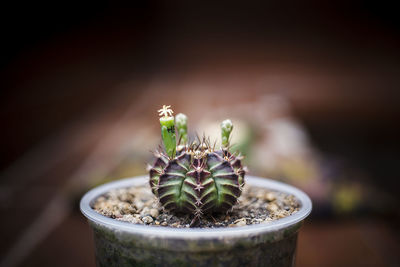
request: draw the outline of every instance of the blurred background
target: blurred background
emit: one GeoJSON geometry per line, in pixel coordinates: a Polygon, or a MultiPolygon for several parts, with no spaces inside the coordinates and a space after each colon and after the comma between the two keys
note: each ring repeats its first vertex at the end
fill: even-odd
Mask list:
{"type": "Polygon", "coordinates": [[[172,105],[175,112],[188,114],[191,134],[201,133],[217,138],[218,123],[229,116],[235,124],[233,136],[235,148],[244,154],[251,174],[283,181],[299,187],[310,195],[314,204],[313,212],[300,233],[296,261],[298,266],[400,266],[400,237],[398,229],[400,218],[399,200],[400,130],[400,21],[397,10],[389,1],[342,1],[331,3],[312,2],[291,3],[282,1],[257,3],[224,1],[210,4],[199,2],[142,1],[131,4],[63,1],[55,3],[5,4],[1,11],[2,46],[0,68],[0,205],[1,219],[0,266],[95,266],[92,237],[85,219],[78,210],[79,198],[89,189],[104,182],[145,173],[146,163],[152,160],[151,150],[160,144],[157,110],[164,104],[172,105]]]}

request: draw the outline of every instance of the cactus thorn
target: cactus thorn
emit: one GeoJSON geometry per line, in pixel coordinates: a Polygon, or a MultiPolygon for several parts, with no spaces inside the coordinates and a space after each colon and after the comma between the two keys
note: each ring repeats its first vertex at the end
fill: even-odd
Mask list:
{"type": "Polygon", "coordinates": [[[199,191],[200,191],[204,188],[200,183],[198,184],[197,185],[194,189],[194,190],[199,191]]]}

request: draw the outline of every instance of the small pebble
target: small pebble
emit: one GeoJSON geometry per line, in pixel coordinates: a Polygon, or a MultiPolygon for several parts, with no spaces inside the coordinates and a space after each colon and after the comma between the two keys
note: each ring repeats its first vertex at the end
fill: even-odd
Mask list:
{"type": "Polygon", "coordinates": [[[144,204],[142,201],[137,201],[134,203],[137,209],[140,210],[143,208],[144,204]]]}
{"type": "Polygon", "coordinates": [[[246,224],[246,219],[244,218],[240,219],[239,219],[234,222],[234,225],[237,226],[245,226],[246,224]]]}
{"type": "Polygon", "coordinates": [[[270,192],[269,192],[265,195],[265,199],[270,202],[274,201],[276,198],[274,193],[270,192]]]}
{"type": "Polygon", "coordinates": [[[145,224],[149,224],[153,222],[153,218],[150,216],[144,216],[142,219],[142,220],[145,224]]]}
{"type": "Polygon", "coordinates": [[[271,212],[276,212],[278,210],[278,206],[276,204],[272,203],[271,203],[267,205],[267,210],[271,212]]]}
{"type": "Polygon", "coordinates": [[[150,209],[149,214],[154,218],[155,218],[159,215],[159,211],[156,209],[150,209]]]}
{"type": "Polygon", "coordinates": [[[148,207],[144,207],[140,213],[142,216],[145,215],[149,214],[150,210],[148,207]]]}

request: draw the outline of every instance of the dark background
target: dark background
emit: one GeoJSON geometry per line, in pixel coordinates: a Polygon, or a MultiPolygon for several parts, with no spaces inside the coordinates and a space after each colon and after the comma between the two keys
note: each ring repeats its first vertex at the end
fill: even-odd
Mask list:
{"type": "MultiPolygon", "coordinates": [[[[165,74],[180,77],[199,72],[206,72],[216,76],[231,73],[243,73],[249,77],[260,69],[277,70],[303,77],[329,77],[328,82],[314,87],[296,88],[286,84],[271,90],[289,98],[295,115],[306,127],[315,145],[326,155],[344,158],[348,164],[366,172],[372,185],[392,195],[398,195],[400,116],[400,18],[394,5],[387,1],[341,1],[333,3],[307,2],[292,3],[272,2],[254,3],[225,1],[211,4],[161,1],[141,1],[133,3],[78,3],[64,1],[55,3],[7,3],[1,8],[0,117],[0,172],[3,215],[29,222],[46,200],[45,196],[25,214],[23,209],[16,213],[14,205],[24,201],[24,196],[29,193],[29,183],[24,184],[23,166],[33,166],[47,157],[29,157],[31,151],[36,151],[63,134],[68,137],[70,130],[82,127],[90,116],[106,123],[121,116],[123,107],[131,100],[145,92],[145,87],[137,86],[127,92],[118,90],[118,84],[135,80],[139,83],[165,74]]],[[[27,265],[40,265],[48,255],[46,251],[52,247],[60,257],[76,256],[64,262],[66,266],[94,264],[92,257],[85,254],[93,253],[90,237],[78,245],[79,239],[72,239],[68,245],[52,246],[64,238],[53,234],[26,255],[23,262],[27,265]]],[[[374,262],[394,267],[398,259],[394,252],[399,246],[399,235],[394,229],[399,223],[398,202],[396,198],[391,212],[374,213],[372,225],[367,219],[367,229],[385,229],[379,235],[388,236],[379,241],[388,244],[386,251],[370,250],[388,260],[374,262]]],[[[82,151],[40,178],[55,187],[68,177],[88,155],[93,146],[83,138],[102,138],[89,133],[82,138],[82,151]],[[55,173],[63,173],[55,181],[51,180],[55,173]]],[[[311,251],[299,249],[299,265],[324,263],[361,265],[365,263],[357,258],[365,251],[352,247],[339,261],[333,257],[341,243],[332,239],[327,251],[332,251],[332,255],[321,255],[319,260],[314,260],[311,251]]],[[[343,225],[331,223],[336,218],[328,218],[327,226],[321,222],[309,225],[305,239],[311,242],[316,236],[357,232],[360,228],[358,224],[354,227],[346,220],[343,225]]],[[[0,256],[5,257],[26,224],[9,221],[1,225],[12,230],[2,242],[0,256]]],[[[85,222],[74,206],[74,214],[62,223],[71,232],[86,231],[85,222]]],[[[45,193],[51,195],[52,186],[45,193]]]]}

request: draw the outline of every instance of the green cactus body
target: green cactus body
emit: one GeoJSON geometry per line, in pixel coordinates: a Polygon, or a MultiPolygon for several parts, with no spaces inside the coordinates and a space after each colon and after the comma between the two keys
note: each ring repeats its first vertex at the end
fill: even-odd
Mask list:
{"type": "Polygon", "coordinates": [[[171,157],[174,157],[176,150],[176,139],[174,122],[174,118],[172,117],[162,117],[164,118],[160,118],[161,132],[163,141],[165,145],[167,154],[171,157]]]}
{"type": "Polygon", "coordinates": [[[187,143],[187,117],[183,114],[177,114],[177,126],[181,140],[184,139],[184,144],[179,145],[178,149],[176,148],[175,137],[175,131],[164,131],[164,128],[174,128],[169,122],[173,120],[171,107],[163,105],[163,109],[159,110],[161,118],[162,137],[166,153],[158,152],[155,153],[156,161],[149,169],[150,179],[150,184],[152,191],[165,209],[176,212],[193,214],[197,216],[208,213],[219,212],[225,212],[231,209],[236,203],[244,185],[244,179],[245,173],[244,168],[241,163],[241,157],[233,154],[228,151],[229,147],[229,136],[233,127],[231,120],[225,120],[221,125],[223,146],[220,150],[216,150],[211,146],[209,141],[205,138],[189,145],[187,143]],[[164,123],[168,120],[168,124],[164,123]]]}
{"type": "Polygon", "coordinates": [[[162,154],[158,154],[156,161],[153,167],[150,171],[150,182],[153,192],[159,199],[161,204],[168,210],[179,212],[190,213],[198,215],[214,212],[223,212],[227,211],[236,203],[244,184],[244,171],[239,158],[231,154],[225,150],[221,150],[209,152],[186,149],[175,158],[167,162],[162,154]]]}

